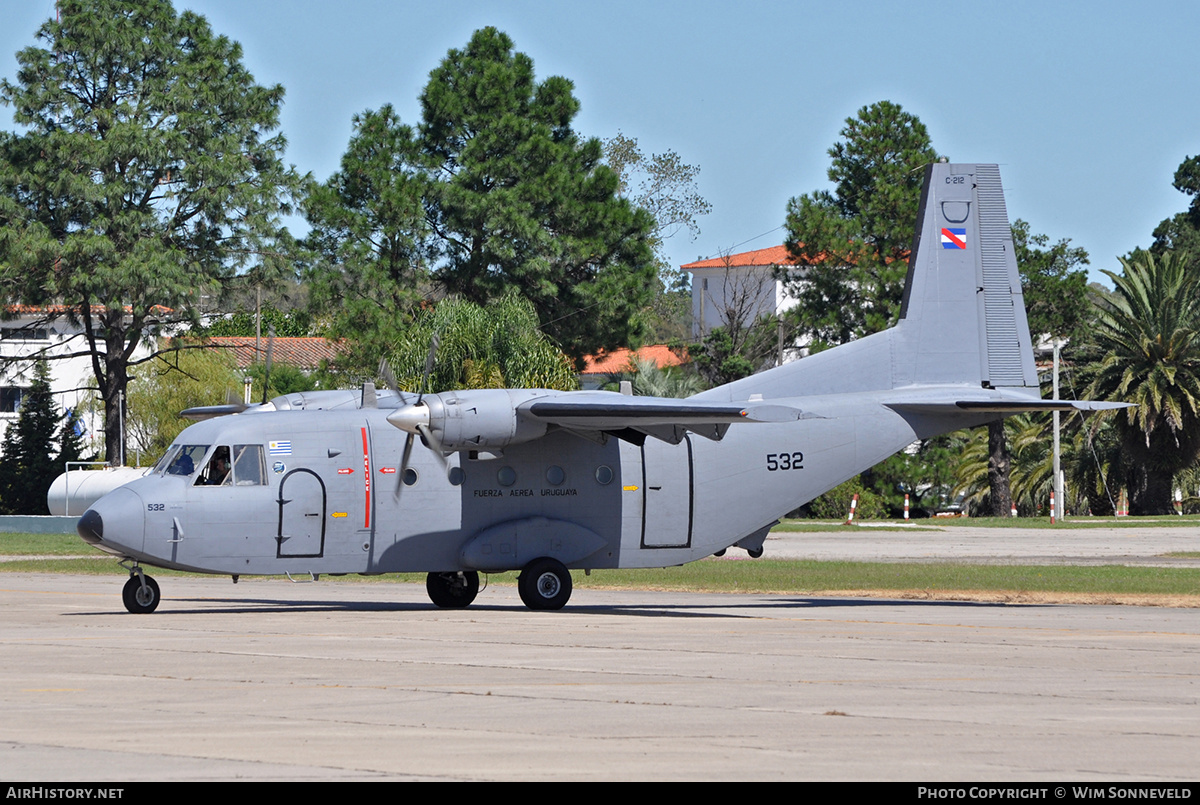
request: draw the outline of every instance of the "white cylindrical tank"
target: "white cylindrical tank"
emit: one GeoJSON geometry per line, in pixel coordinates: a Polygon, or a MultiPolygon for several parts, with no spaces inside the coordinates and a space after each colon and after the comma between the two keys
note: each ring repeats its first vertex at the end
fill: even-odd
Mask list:
{"type": "Polygon", "coordinates": [[[147,474],[151,468],[116,467],[96,470],[75,470],[59,475],[52,484],[47,493],[47,504],[51,514],[59,516],[69,515],[80,516],[98,499],[121,486],[147,474]]]}

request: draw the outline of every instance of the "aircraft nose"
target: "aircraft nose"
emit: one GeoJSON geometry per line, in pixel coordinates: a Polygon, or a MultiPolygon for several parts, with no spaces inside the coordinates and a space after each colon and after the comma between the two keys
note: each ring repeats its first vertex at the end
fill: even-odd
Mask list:
{"type": "Polygon", "coordinates": [[[86,542],[93,545],[97,545],[102,542],[103,536],[103,519],[101,515],[93,509],[88,509],[77,523],[77,531],[80,537],[86,542]]]}
{"type": "Polygon", "coordinates": [[[127,556],[141,552],[144,534],[144,508],[141,498],[131,490],[123,487],[115,490],[96,501],[77,522],[76,529],[81,539],[96,548],[115,555],[127,556]]]}

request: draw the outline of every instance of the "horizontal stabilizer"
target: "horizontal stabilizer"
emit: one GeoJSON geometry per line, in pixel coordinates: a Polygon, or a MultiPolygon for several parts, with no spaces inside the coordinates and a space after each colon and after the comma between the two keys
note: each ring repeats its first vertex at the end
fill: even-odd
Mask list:
{"type": "Polygon", "coordinates": [[[1031,399],[1024,400],[1011,399],[1005,400],[947,400],[943,401],[919,400],[886,403],[887,407],[900,412],[939,414],[970,413],[994,413],[1008,415],[1025,412],[1077,411],[1092,412],[1133,407],[1130,403],[1093,401],[1031,399]]]}
{"type": "Polygon", "coordinates": [[[1062,400],[1043,400],[1026,402],[1010,401],[980,402],[976,401],[959,401],[954,404],[962,410],[1001,413],[1055,411],[1066,411],[1075,410],[1089,412],[1133,407],[1131,403],[1092,401],[1062,400]]]}

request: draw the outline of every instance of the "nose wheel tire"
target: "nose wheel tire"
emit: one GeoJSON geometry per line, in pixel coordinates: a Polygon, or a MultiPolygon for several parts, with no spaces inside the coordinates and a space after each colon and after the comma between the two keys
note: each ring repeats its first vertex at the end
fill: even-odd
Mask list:
{"type": "Polygon", "coordinates": [[[427,592],[432,602],[440,608],[465,608],[473,602],[479,590],[479,574],[474,571],[460,572],[428,573],[426,582],[427,592]]]}
{"type": "Polygon", "coordinates": [[[128,611],[135,614],[146,614],[154,612],[161,600],[159,587],[156,581],[150,576],[139,576],[135,574],[130,576],[123,589],[123,602],[128,611]]]}
{"type": "Polygon", "coordinates": [[[558,610],[563,608],[569,599],[572,591],[572,581],[569,571],[561,562],[548,557],[535,560],[525,567],[518,579],[518,588],[521,599],[530,610],[558,610]]]}

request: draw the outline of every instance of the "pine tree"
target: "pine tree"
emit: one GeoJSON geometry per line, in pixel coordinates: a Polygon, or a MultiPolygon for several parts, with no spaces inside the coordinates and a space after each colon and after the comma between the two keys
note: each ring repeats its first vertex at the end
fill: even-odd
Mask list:
{"type": "Polygon", "coordinates": [[[243,65],[241,46],[213,32],[205,19],[191,11],[177,12],[167,0],[61,0],[59,17],[45,22],[36,34],[41,44],[19,51],[16,79],[0,81],[0,103],[10,106],[20,133],[0,132],[0,281],[9,300],[41,306],[52,316],[74,316],[85,330],[81,353],[90,356],[95,382],[105,406],[105,442],[109,458],[119,453],[121,411],[137,346],[153,343],[166,324],[198,321],[200,301],[234,278],[238,270],[278,252],[288,194],[299,182],[281,160],[285,140],[275,133],[284,88],[259,86],[243,65]]]}
{"type": "Polygon", "coordinates": [[[491,304],[513,289],[535,306],[539,327],[576,361],[599,350],[625,346],[645,334],[644,312],[652,300],[656,280],[654,215],[619,196],[620,178],[605,164],[601,141],[580,136],[571,126],[580,106],[570,81],[557,75],[536,81],[531,57],[514,50],[511,38],[492,27],[477,31],[463,50],[452,50],[433,72],[420,98],[423,119],[417,127],[405,126],[390,106],[356,116],[354,134],[339,173],[311,192],[305,209],[314,230],[308,241],[324,258],[314,275],[314,303],[331,312],[337,334],[387,341],[404,329],[436,282],[445,291],[481,306],[491,304]]]}
{"type": "Polygon", "coordinates": [[[938,159],[922,121],[892,102],[884,101],[861,108],[855,116],[847,119],[839,140],[828,151],[832,161],[828,174],[835,192],[819,191],[794,198],[788,203],[786,220],[787,240],[797,264],[809,266],[803,278],[792,281],[790,290],[799,300],[790,315],[796,317],[800,328],[817,346],[836,345],[892,326],[898,317],[920,197],[924,166],[938,159]]]}
{"type": "Polygon", "coordinates": [[[10,425],[5,435],[3,455],[0,459],[0,514],[46,514],[46,494],[53,480],[62,472],[62,467],[51,454],[62,417],[57,411],[50,389],[48,368],[43,360],[35,365],[33,383],[22,399],[18,419],[10,425]]]}

